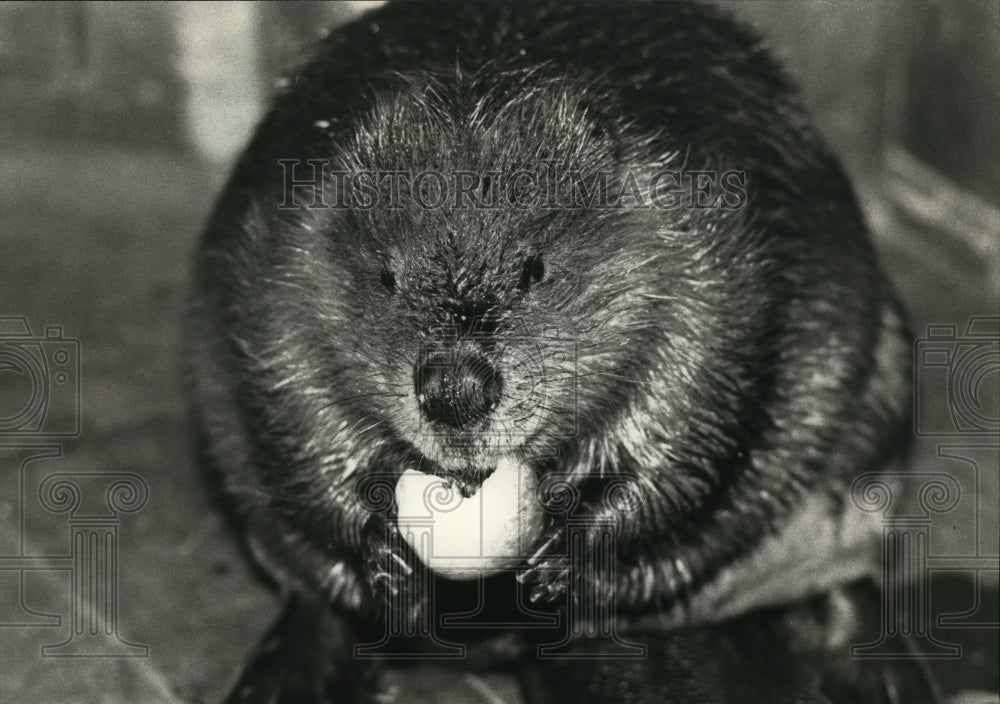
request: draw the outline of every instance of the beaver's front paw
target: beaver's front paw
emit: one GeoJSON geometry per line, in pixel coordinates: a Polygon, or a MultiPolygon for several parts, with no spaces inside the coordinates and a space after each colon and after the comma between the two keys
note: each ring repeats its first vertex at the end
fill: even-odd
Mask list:
{"type": "Polygon", "coordinates": [[[565,536],[565,528],[561,526],[553,526],[546,533],[527,561],[525,569],[518,574],[517,581],[529,588],[529,602],[534,603],[552,603],[561,598],[566,593],[568,581],[570,577],[570,561],[567,554],[565,536]]]}
{"type": "Polygon", "coordinates": [[[373,592],[391,598],[397,598],[403,595],[414,572],[413,568],[407,558],[410,551],[394,521],[380,521],[370,526],[367,532],[365,544],[366,558],[366,578],[373,592]]]}
{"type": "Polygon", "coordinates": [[[527,562],[526,569],[518,575],[518,581],[529,587],[528,598],[531,604],[553,603],[560,599],[574,601],[583,598],[599,603],[604,603],[614,599],[617,587],[615,549],[613,535],[603,530],[593,530],[591,526],[557,526],[550,528],[527,562]]]}

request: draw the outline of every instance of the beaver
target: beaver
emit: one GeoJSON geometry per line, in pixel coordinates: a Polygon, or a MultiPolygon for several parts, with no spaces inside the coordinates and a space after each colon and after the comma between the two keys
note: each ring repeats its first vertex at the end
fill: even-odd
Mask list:
{"type": "Polygon", "coordinates": [[[390,3],[329,34],[287,81],[233,171],[197,249],[195,322],[197,401],[211,459],[256,560],[293,596],[288,612],[235,689],[232,701],[363,701],[376,691],[370,670],[351,665],[350,647],[384,615],[383,595],[407,593],[406,609],[426,609],[426,568],[398,533],[392,500],[379,507],[364,498],[374,476],[392,485],[407,470],[435,475],[472,497],[505,461],[549,491],[546,508],[569,496],[572,510],[548,510],[526,552],[509,568],[526,603],[557,608],[589,587],[613,602],[616,621],[663,635],[836,590],[871,572],[879,528],[845,500],[853,477],[898,461],[907,446],[910,350],[904,315],[882,271],[848,179],[801,109],[789,80],[755,33],[700,3],[390,3]],[[567,558],[570,517],[611,525],[612,571],[574,570],[567,558]]]}

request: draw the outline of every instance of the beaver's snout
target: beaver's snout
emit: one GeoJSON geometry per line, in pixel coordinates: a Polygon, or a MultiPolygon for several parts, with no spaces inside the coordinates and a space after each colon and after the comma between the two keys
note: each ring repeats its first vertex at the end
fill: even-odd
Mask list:
{"type": "Polygon", "coordinates": [[[479,423],[489,415],[499,402],[502,390],[502,378],[498,369],[483,355],[474,351],[464,352],[455,351],[448,353],[435,353],[428,356],[416,365],[414,376],[415,389],[421,412],[430,422],[459,429],[479,423]]]}

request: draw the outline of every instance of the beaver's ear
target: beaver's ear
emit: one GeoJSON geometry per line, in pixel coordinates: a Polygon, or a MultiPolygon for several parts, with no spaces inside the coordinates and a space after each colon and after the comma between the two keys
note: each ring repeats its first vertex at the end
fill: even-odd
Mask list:
{"type": "Polygon", "coordinates": [[[540,254],[535,254],[528,257],[524,262],[518,287],[521,291],[527,291],[533,283],[540,282],[544,277],[544,264],[540,254]]]}

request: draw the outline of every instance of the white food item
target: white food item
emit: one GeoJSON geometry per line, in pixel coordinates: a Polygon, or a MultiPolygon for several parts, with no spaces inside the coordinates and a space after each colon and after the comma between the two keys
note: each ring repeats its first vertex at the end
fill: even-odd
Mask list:
{"type": "Polygon", "coordinates": [[[401,533],[423,562],[440,575],[457,580],[468,580],[514,567],[527,558],[542,529],[544,512],[538,501],[536,476],[530,468],[512,458],[504,458],[474,496],[466,498],[443,478],[413,470],[406,470],[398,480],[395,491],[398,513],[397,524],[401,533]]]}

